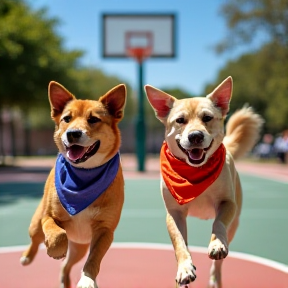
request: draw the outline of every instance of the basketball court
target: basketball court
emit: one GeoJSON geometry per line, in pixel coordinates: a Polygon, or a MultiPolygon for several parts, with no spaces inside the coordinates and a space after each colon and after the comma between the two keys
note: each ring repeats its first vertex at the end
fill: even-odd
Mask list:
{"type": "MultiPolygon", "coordinates": [[[[124,175],[126,180],[126,198],[120,223],[115,234],[114,243],[104,259],[98,279],[98,287],[138,288],[175,287],[174,279],[176,274],[176,261],[165,224],[165,211],[162,201],[159,188],[159,167],[157,158],[148,158],[146,166],[148,172],[142,173],[136,171],[136,162],[133,156],[123,156],[124,175]]],[[[276,165],[270,169],[268,165],[259,166],[240,162],[238,166],[244,189],[244,206],[239,230],[230,248],[230,254],[225,260],[223,266],[223,281],[224,287],[272,288],[288,288],[288,255],[283,248],[287,246],[288,238],[287,228],[288,214],[287,204],[288,200],[288,171],[284,166],[276,165]],[[261,169],[267,171],[260,174],[261,169]]],[[[19,258],[29,241],[27,230],[32,215],[40,199],[45,179],[50,167],[36,167],[34,162],[31,166],[19,168],[18,172],[6,171],[1,171],[0,184],[0,266],[1,272],[0,287],[7,288],[54,288],[58,287],[58,275],[61,262],[50,258],[46,254],[45,249],[41,248],[33,263],[26,267],[20,265],[19,258]]],[[[197,268],[197,279],[190,287],[206,287],[209,273],[210,261],[207,255],[207,249],[212,222],[188,218],[188,239],[194,263],[197,268]]],[[[72,269],[72,288],[76,287],[79,277],[81,268],[85,258],[72,269]]],[[[45,165],[52,165],[53,159],[45,165]]]]}
{"type": "MultiPolygon", "coordinates": [[[[145,158],[145,128],[142,63],[148,58],[172,58],[176,56],[175,47],[175,14],[105,14],[102,18],[102,52],[104,58],[123,58],[132,57],[136,60],[139,70],[138,105],[136,124],[136,158],[130,155],[122,155],[125,183],[125,202],[120,222],[115,234],[114,242],[103,260],[97,281],[100,288],[171,288],[175,287],[176,261],[166,227],[165,219],[166,213],[160,193],[159,160],[155,157],[145,158]]],[[[281,166],[258,165],[239,163],[239,169],[244,191],[244,200],[240,226],[233,242],[230,246],[230,252],[223,265],[223,286],[231,288],[288,288],[288,255],[287,251],[288,235],[287,225],[288,219],[288,174],[287,167],[281,166]]],[[[33,263],[27,267],[22,267],[19,261],[21,254],[29,243],[28,228],[32,216],[41,198],[45,180],[54,160],[49,159],[37,161],[27,160],[12,169],[0,170],[0,272],[0,288],[58,288],[59,269],[62,262],[47,257],[44,246],[38,253],[33,263]]],[[[211,261],[206,254],[211,231],[212,222],[188,218],[187,222],[189,245],[194,264],[197,268],[197,280],[190,286],[195,288],[206,287],[211,261]]],[[[72,269],[72,288],[76,287],[85,258],[72,269]]]]}

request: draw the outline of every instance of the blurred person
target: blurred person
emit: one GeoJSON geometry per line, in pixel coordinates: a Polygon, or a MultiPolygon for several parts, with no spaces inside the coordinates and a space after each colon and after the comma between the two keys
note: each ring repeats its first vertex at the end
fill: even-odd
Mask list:
{"type": "Polygon", "coordinates": [[[277,156],[280,161],[280,162],[284,164],[288,162],[288,129],[287,129],[283,131],[281,135],[277,137],[274,144],[274,148],[277,156]]]}
{"type": "Polygon", "coordinates": [[[272,134],[265,134],[262,139],[262,140],[255,148],[255,153],[259,158],[263,159],[267,159],[272,157],[273,153],[273,142],[274,138],[272,134]]]}

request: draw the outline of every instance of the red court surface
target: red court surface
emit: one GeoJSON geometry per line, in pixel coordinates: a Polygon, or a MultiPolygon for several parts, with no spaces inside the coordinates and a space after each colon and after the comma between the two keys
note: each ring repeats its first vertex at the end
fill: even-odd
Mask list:
{"type": "MultiPolygon", "coordinates": [[[[175,288],[174,278],[176,274],[176,262],[173,250],[171,245],[161,244],[119,243],[114,243],[106,255],[102,263],[101,270],[97,280],[99,288],[175,288]]],[[[223,288],[288,288],[288,266],[269,260],[241,253],[231,252],[225,260],[223,266],[223,288]]],[[[25,247],[17,247],[13,248],[0,248],[0,269],[1,273],[0,282],[0,288],[59,288],[58,277],[61,261],[53,260],[46,255],[45,249],[41,249],[33,263],[26,267],[20,265],[19,260],[22,252],[25,247]]],[[[211,262],[207,255],[207,248],[191,247],[193,261],[197,268],[197,278],[195,282],[188,287],[194,288],[207,287],[210,264],[211,262]]],[[[80,273],[84,260],[74,266],[71,277],[73,285],[71,288],[75,287],[80,277],[80,273]]]]}

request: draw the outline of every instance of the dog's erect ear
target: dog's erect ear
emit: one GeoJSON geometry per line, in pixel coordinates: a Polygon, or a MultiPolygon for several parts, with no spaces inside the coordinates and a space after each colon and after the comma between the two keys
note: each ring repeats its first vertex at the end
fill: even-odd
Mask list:
{"type": "Polygon", "coordinates": [[[48,91],[48,95],[51,108],[51,115],[52,119],[53,119],[62,113],[63,110],[67,103],[75,98],[67,89],[60,84],[54,81],[49,82],[48,91]]]}
{"type": "Polygon", "coordinates": [[[156,117],[162,122],[165,122],[174,103],[177,99],[170,95],[154,87],[149,85],[144,86],[148,100],[153,109],[154,109],[156,117]]]}
{"type": "Polygon", "coordinates": [[[208,98],[214,103],[216,107],[219,107],[222,111],[222,115],[225,116],[229,111],[229,106],[232,95],[233,83],[232,76],[228,76],[218,87],[215,88],[213,92],[206,96],[208,98]]]}
{"type": "Polygon", "coordinates": [[[123,117],[124,115],[124,111],[126,100],[126,86],[123,84],[119,84],[107,92],[104,96],[100,97],[99,101],[103,103],[109,112],[109,114],[113,116],[116,120],[120,121],[123,117]]]}

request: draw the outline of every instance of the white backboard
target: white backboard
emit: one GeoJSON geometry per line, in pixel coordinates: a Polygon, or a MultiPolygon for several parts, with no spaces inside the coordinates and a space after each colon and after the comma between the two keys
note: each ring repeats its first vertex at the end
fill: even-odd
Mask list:
{"type": "MultiPolygon", "coordinates": [[[[127,33],[143,32],[152,35],[152,44],[150,57],[169,58],[176,56],[175,49],[175,14],[102,14],[102,56],[106,58],[119,58],[117,57],[124,58],[129,57],[127,53],[127,33]]],[[[136,38],[134,41],[139,42],[136,38]]],[[[144,43],[146,41],[140,40],[144,43]]]]}

